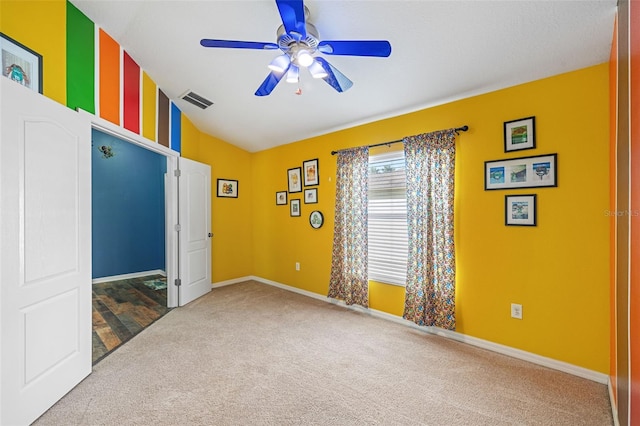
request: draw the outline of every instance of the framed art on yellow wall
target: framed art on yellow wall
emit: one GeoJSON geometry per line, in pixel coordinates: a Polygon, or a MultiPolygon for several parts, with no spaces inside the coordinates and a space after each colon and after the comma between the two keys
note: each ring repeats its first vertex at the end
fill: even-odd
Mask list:
{"type": "Polygon", "coordinates": [[[221,179],[217,179],[217,197],[238,198],[238,180],[221,179]]]}
{"type": "Polygon", "coordinates": [[[304,186],[314,186],[319,184],[319,174],[318,159],[314,159],[312,160],[308,160],[303,162],[304,186]]]}
{"type": "Polygon", "coordinates": [[[509,195],[505,196],[505,225],[512,226],[537,226],[537,198],[536,194],[524,194],[522,195],[509,195]]]}
{"type": "Polygon", "coordinates": [[[557,187],[557,154],[544,155],[489,161],[485,161],[485,190],[508,189],[542,187],[557,187]]]}
{"type": "Polygon", "coordinates": [[[301,167],[294,168],[288,169],[288,192],[291,193],[302,192],[302,191],[302,190],[301,167]]]}
{"type": "Polygon", "coordinates": [[[2,75],[30,89],[42,94],[42,56],[36,52],[8,36],[0,32],[0,56],[2,64],[2,75]]]}
{"type": "Polygon", "coordinates": [[[528,149],[532,149],[536,147],[535,122],[535,118],[534,116],[510,121],[504,123],[504,151],[507,152],[528,149]]]}

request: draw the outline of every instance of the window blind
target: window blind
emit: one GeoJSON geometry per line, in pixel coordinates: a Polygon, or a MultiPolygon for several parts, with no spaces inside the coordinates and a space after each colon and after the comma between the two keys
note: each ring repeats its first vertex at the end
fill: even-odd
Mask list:
{"type": "Polygon", "coordinates": [[[368,226],[368,271],[370,280],[398,285],[405,285],[407,264],[407,240],[406,180],[404,156],[404,151],[395,151],[369,157],[368,226]]]}

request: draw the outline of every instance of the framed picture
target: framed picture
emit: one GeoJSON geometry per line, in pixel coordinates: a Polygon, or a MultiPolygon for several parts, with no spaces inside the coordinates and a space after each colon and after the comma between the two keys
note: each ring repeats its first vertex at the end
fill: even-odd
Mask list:
{"type": "Polygon", "coordinates": [[[217,197],[221,197],[236,198],[238,197],[238,180],[221,179],[217,179],[217,197]]]}
{"type": "Polygon", "coordinates": [[[528,194],[524,195],[509,195],[505,196],[505,225],[512,226],[536,226],[537,212],[536,200],[537,202],[536,194],[528,194]]]}
{"type": "Polygon", "coordinates": [[[312,228],[317,229],[321,228],[324,222],[324,219],[323,214],[319,211],[312,211],[309,217],[309,221],[312,228]]]}
{"type": "Polygon", "coordinates": [[[557,154],[534,156],[503,160],[485,161],[484,180],[486,190],[544,187],[557,187],[557,154]]]}
{"type": "Polygon", "coordinates": [[[535,117],[530,117],[504,122],[504,148],[505,152],[528,149],[532,149],[536,147],[535,138],[535,117]]]}
{"type": "Polygon", "coordinates": [[[301,216],[300,201],[300,199],[292,199],[290,202],[290,216],[295,217],[301,216]]]}
{"type": "Polygon", "coordinates": [[[317,192],[317,188],[313,188],[311,189],[305,189],[304,192],[304,203],[307,204],[311,204],[318,203],[317,192]]]}
{"type": "Polygon", "coordinates": [[[42,56],[36,52],[15,40],[0,32],[0,54],[2,65],[2,75],[11,79],[24,86],[42,94],[43,87],[42,80],[43,71],[42,60],[42,56]]]}
{"type": "Polygon", "coordinates": [[[296,168],[288,169],[288,192],[291,193],[302,192],[301,167],[296,168]]]}
{"type": "Polygon", "coordinates": [[[280,192],[276,192],[276,205],[286,205],[287,203],[287,191],[278,191],[280,192]]]}
{"type": "Polygon", "coordinates": [[[319,184],[319,174],[318,159],[314,159],[312,160],[308,160],[303,162],[304,186],[313,186],[319,184]]]}

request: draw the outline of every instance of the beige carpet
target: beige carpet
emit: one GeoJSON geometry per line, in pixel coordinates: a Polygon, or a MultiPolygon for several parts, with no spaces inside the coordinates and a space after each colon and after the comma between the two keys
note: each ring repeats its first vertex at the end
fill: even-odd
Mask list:
{"type": "Polygon", "coordinates": [[[173,310],[95,366],[93,373],[39,419],[37,425],[455,425],[613,425],[606,386],[584,379],[440,337],[426,334],[416,329],[252,281],[221,288],[185,307],[173,310]]]}

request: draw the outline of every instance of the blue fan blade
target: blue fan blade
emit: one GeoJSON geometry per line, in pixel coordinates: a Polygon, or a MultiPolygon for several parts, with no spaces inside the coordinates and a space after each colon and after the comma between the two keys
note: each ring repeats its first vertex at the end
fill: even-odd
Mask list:
{"type": "Polygon", "coordinates": [[[270,50],[279,48],[277,44],[273,43],[254,42],[246,41],[223,40],[209,39],[202,39],[200,44],[205,47],[228,48],[258,49],[263,49],[270,50]]]}
{"type": "Polygon", "coordinates": [[[323,80],[333,87],[337,92],[343,92],[347,90],[353,86],[353,82],[347,78],[347,77],[334,67],[327,61],[323,58],[317,57],[314,59],[322,65],[323,69],[327,72],[328,76],[323,78],[323,80]]]}
{"type": "Polygon", "coordinates": [[[256,96],[265,96],[269,95],[287,72],[288,68],[284,72],[280,73],[271,72],[266,78],[260,86],[255,93],[256,96]]]}
{"type": "Polygon", "coordinates": [[[286,33],[299,40],[306,37],[305,12],[303,2],[302,0],[275,0],[285,29],[286,33]]]}
{"type": "Polygon", "coordinates": [[[320,42],[318,45],[318,50],[325,54],[334,55],[366,56],[381,57],[388,57],[391,52],[391,46],[388,41],[380,40],[363,40],[359,41],[355,40],[351,41],[339,40],[325,41],[320,42]]]}

